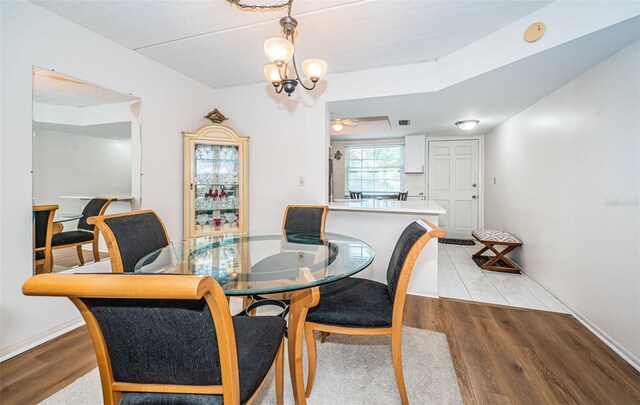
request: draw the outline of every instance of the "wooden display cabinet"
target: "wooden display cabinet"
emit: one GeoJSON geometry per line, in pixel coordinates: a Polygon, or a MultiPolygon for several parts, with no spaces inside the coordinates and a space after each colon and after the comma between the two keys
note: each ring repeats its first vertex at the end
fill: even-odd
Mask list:
{"type": "Polygon", "coordinates": [[[223,235],[229,233],[247,232],[248,226],[248,145],[249,137],[239,135],[229,126],[218,124],[209,124],[201,127],[194,132],[183,131],[184,141],[184,239],[206,236],[223,235]]]}

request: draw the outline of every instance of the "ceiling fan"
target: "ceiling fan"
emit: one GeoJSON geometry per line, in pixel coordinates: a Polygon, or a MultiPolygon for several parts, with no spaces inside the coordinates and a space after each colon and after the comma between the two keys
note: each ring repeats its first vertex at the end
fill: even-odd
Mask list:
{"type": "Polygon", "coordinates": [[[357,126],[361,123],[368,122],[384,121],[388,121],[388,116],[374,116],[372,117],[344,118],[332,119],[330,122],[331,128],[333,132],[340,133],[346,127],[353,127],[357,126]]]}

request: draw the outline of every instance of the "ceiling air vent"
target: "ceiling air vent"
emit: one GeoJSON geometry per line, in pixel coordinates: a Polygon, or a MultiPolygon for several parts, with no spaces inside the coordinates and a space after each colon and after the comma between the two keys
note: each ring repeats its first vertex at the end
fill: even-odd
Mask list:
{"type": "Polygon", "coordinates": [[[399,120],[397,121],[398,125],[399,126],[409,126],[410,124],[410,120],[399,120]]]}

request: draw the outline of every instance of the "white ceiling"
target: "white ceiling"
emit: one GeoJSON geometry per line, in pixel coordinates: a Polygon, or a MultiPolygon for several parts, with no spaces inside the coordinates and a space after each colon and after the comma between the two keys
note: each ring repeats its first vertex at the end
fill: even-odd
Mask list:
{"type": "Polygon", "coordinates": [[[84,107],[138,100],[137,97],[127,95],[108,90],[93,84],[51,71],[44,69],[35,67],[33,70],[33,101],[38,103],[54,105],[80,107],[84,107]]]}
{"type": "MultiPolygon", "coordinates": [[[[39,135],[43,135],[43,131],[47,131],[60,132],[70,134],[86,136],[123,141],[131,141],[131,122],[122,122],[81,126],[79,125],[72,125],[51,123],[33,122],[33,129],[37,136],[39,135]]],[[[51,134],[46,134],[50,136],[56,136],[51,134]]]]}
{"type": "MultiPolygon", "coordinates": [[[[495,0],[489,1],[409,0],[294,0],[292,14],[300,22],[296,45],[298,62],[311,57],[324,58],[329,64],[329,74],[392,65],[412,63],[443,57],[551,3],[547,0],[495,0]]],[[[280,35],[278,21],[286,12],[251,12],[241,11],[224,0],[196,1],[146,1],[34,0],[38,5],[214,88],[232,86],[263,81],[263,67],[268,62],[263,51],[263,42],[268,38],[280,35]]],[[[256,0],[255,3],[273,3],[278,0],[256,0]]]]}
{"type": "Polygon", "coordinates": [[[384,131],[380,132],[369,131],[364,127],[344,127],[342,135],[332,135],[331,140],[378,139],[415,134],[424,134],[436,136],[465,135],[453,122],[469,119],[478,119],[481,123],[467,133],[473,135],[483,134],[522,111],[582,73],[640,38],[640,17],[636,17],[519,61],[436,92],[335,102],[329,103],[330,119],[388,115],[393,132],[384,131]],[[411,126],[399,127],[396,121],[400,119],[411,119],[411,126]]]}

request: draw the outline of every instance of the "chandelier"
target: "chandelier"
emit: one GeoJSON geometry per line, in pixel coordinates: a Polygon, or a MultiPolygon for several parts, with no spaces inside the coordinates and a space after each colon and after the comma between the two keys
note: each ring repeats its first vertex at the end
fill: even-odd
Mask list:
{"type": "Polygon", "coordinates": [[[323,78],[327,70],[327,63],[320,59],[307,59],[302,62],[302,68],[304,75],[312,82],[309,87],[303,82],[299,75],[295,57],[294,37],[298,23],[296,19],[291,16],[291,9],[293,0],[289,0],[285,3],[270,5],[254,5],[244,4],[237,0],[226,0],[230,3],[243,10],[265,10],[269,11],[287,8],[287,16],[279,20],[284,38],[279,37],[267,39],[264,44],[264,50],[267,57],[271,62],[264,67],[264,74],[268,82],[274,86],[276,93],[280,94],[284,90],[290,98],[298,85],[310,91],[316,87],[317,82],[323,78]],[[288,68],[290,63],[293,71],[288,68]]]}

